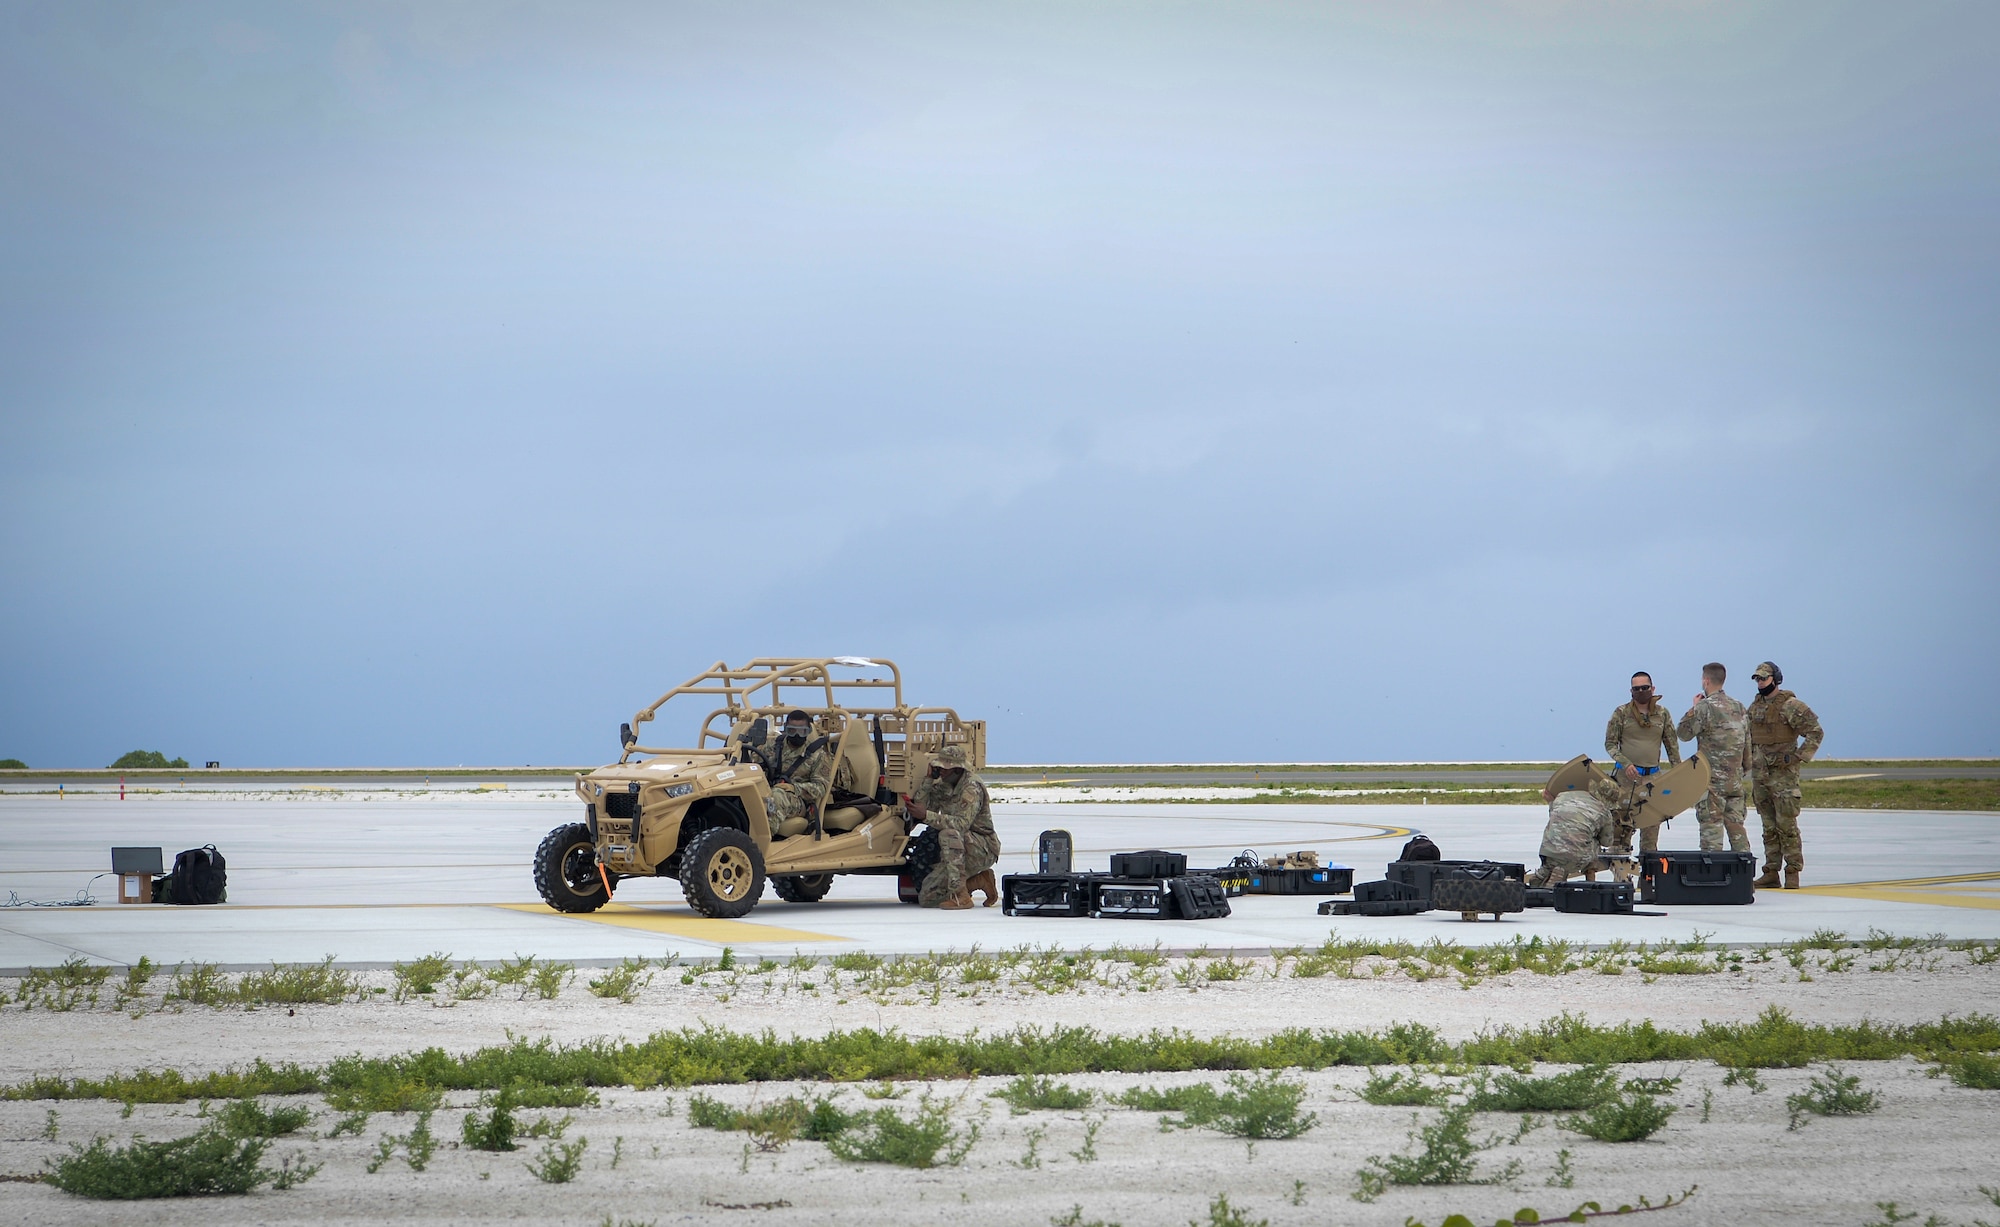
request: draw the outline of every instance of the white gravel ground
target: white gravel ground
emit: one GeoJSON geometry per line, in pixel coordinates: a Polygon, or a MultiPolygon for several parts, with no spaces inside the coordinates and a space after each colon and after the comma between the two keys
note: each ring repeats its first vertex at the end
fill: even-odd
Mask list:
{"type": "MultiPolygon", "coordinates": [[[[359,1137],[300,1136],[275,1143],[273,1158],[297,1153],[325,1166],[308,1184],[288,1191],[170,1203],[87,1203],[40,1184],[0,1183],[0,1223],[690,1222],[1043,1224],[1081,1205],[1083,1223],[1206,1224],[1216,1194],[1273,1224],[1438,1222],[1456,1212],[1486,1223],[1523,1205],[1563,1213],[1587,1198],[1611,1204],[1701,1186],[1693,1201],[1645,1222],[1869,1224],[1886,1199],[1960,1223],[2000,1214],[1976,1189],[2000,1184],[2000,1093],[1963,1090],[1911,1060],[1850,1066],[1885,1102],[1872,1116],[1820,1119],[1788,1132],[1785,1102],[1815,1071],[1766,1071],[1767,1092],[1722,1086],[1722,1071],[1709,1063],[1627,1071],[1681,1076],[1677,1116],[1649,1142],[1613,1146],[1547,1126],[1483,1156],[1489,1170],[1518,1159],[1522,1172],[1504,1185],[1392,1190],[1374,1205],[1353,1201],[1354,1173],[1369,1155],[1402,1152],[1416,1110],[1370,1106],[1355,1095],[1367,1071],[1344,1069],[1301,1074],[1318,1125],[1298,1140],[1245,1144],[1209,1131],[1161,1132],[1156,1114],[1116,1108],[1010,1116],[990,1078],[907,1089],[899,1107],[926,1093],[956,1100],[955,1118],[982,1131],[963,1166],[923,1171],[841,1163],[815,1142],[746,1156],[743,1136],[689,1128],[686,1092],[606,1091],[601,1106],[578,1111],[567,1136],[590,1139],[581,1172],[571,1185],[542,1185],[524,1166],[533,1151],[502,1156],[453,1147],[470,1095],[454,1095],[433,1123],[446,1145],[421,1174],[397,1160],[374,1175],[365,1171],[383,1133],[408,1133],[414,1118],[377,1115],[359,1137]],[[1563,1148],[1571,1151],[1574,1188],[1548,1186],[1563,1148]],[[1076,1158],[1092,1120],[1101,1120],[1092,1163],[1076,1158]],[[1040,1167],[1020,1167],[1034,1130],[1040,1167]]],[[[1782,958],[1738,972],[1685,976],[1514,973],[1465,986],[1456,978],[1271,979],[1267,960],[1245,979],[1179,988],[1167,967],[1150,991],[1100,986],[1050,996],[1033,989],[863,992],[849,973],[826,985],[827,967],[681,983],[678,970],[658,976],[630,1005],[596,998],[575,983],[553,1002],[515,1000],[513,990],[452,1005],[373,998],[334,1006],[159,1010],[158,990],[137,1018],[103,1006],[60,1013],[11,1005],[0,1011],[0,1078],[173,1066],[192,1072],[260,1057],[315,1063],[347,1052],[392,1053],[433,1045],[460,1051],[513,1037],[628,1037],[699,1023],[806,1034],[866,1026],[945,1034],[1067,1023],[1129,1033],[1174,1026],[1200,1034],[1259,1035],[1288,1027],[1353,1028],[1419,1019],[1453,1038],[1573,1011],[1600,1023],[1647,1017],[1670,1029],[1751,1017],[1775,1003],[1812,1022],[1916,1022],[2000,1003],[2000,967],[1941,952],[1917,969],[1869,972],[1869,955],[1836,972],[1817,954],[1802,979],[1782,958]]],[[[27,1175],[92,1135],[171,1137],[196,1129],[197,1105],[121,1107],[103,1102],[0,1101],[0,1174],[27,1175]],[[44,1137],[53,1107],[57,1137],[44,1137]]],[[[1096,1090],[1221,1080],[1220,1074],[1069,1077],[1096,1090]]],[[[738,1105],[827,1086],[765,1085],[704,1089],[738,1105]]],[[[1515,1117],[1481,1116],[1480,1133],[1514,1135],[1515,1117]]],[[[835,1088],[843,1106],[872,1106],[854,1085],[835,1088]]],[[[323,1135],[336,1117],[317,1102],[312,1133],[323,1135]]],[[[370,986],[389,986],[388,973],[366,973],[370,986]]]]}

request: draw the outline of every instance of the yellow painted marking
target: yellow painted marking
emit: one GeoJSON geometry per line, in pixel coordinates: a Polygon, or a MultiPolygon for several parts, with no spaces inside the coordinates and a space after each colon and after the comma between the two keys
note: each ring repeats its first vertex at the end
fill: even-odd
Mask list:
{"type": "Polygon", "coordinates": [[[1877,778],[1881,778],[1882,773],[1858,773],[1816,777],[1812,782],[1819,783],[1877,778]]]}
{"type": "Polygon", "coordinates": [[[504,791],[508,790],[508,784],[504,783],[483,783],[476,786],[474,790],[478,792],[499,791],[504,791]]]}
{"type": "Polygon", "coordinates": [[[673,911],[613,903],[593,913],[581,914],[557,913],[543,904],[502,904],[506,909],[689,938],[719,944],[789,943],[849,941],[854,939],[738,920],[705,918],[686,911],[673,911]]]}
{"type": "Polygon", "coordinates": [[[2000,884],[2000,871],[1984,871],[1975,873],[1919,878],[1809,887],[1802,889],[1804,893],[1923,905],[2000,910],[2000,894],[1964,894],[1925,889],[1943,886],[1955,886],[1994,891],[2000,884]]]}

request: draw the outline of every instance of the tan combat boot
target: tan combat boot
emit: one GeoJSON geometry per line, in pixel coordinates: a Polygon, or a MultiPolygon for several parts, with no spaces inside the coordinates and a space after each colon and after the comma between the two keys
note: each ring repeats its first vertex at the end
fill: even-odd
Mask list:
{"type": "Polygon", "coordinates": [[[1794,869],[1786,871],[1783,889],[1794,890],[1800,889],[1800,871],[1794,869]]]}
{"type": "Polygon", "coordinates": [[[1779,866],[1776,861],[1767,861],[1762,874],[1753,883],[1753,888],[1776,888],[1780,887],[1779,866]]]}
{"type": "Polygon", "coordinates": [[[988,907],[996,906],[1000,899],[1000,892],[992,869],[988,868],[973,876],[967,883],[967,894],[976,891],[985,895],[983,906],[988,907]]]}
{"type": "Polygon", "coordinates": [[[974,903],[969,894],[962,888],[958,894],[945,900],[939,905],[941,910],[968,910],[974,908],[974,903]]]}

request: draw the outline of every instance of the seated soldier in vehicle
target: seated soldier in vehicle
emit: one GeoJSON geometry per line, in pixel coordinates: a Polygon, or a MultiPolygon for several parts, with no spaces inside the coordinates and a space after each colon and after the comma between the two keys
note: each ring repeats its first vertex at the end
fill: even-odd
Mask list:
{"type": "Polygon", "coordinates": [[[1540,847],[1543,867],[1527,876],[1525,886],[1546,887],[1581,873],[1588,880],[1594,880],[1597,870],[1605,865],[1601,852],[1614,839],[1614,808],[1622,794],[1614,782],[1595,775],[1587,789],[1572,789],[1552,794],[1545,789],[1543,794],[1551,809],[1540,847]]]}
{"type": "Polygon", "coordinates": [[[930,824],[938,833],[941,860],[920,886],[919,906],[961,911],[974,907],[970,891],[976,889],[985,894],[984,905],[989,907],[998,902],[999,893],[993,872],[1001,848],[993,825],[987,788],[971,770],[964,747],[949,744],[933,755],[927,777],[917,785],[906,803],[906,812],[916,820],[930,824]]]}
{"type": "Polygon", "coordinates": [[[781,828],[788,819],[800,818],[809,821],[826,799],[832,767],[827,738],[811,738],[812,718],[803,710],[793,710],[786,717],[782,736],[756,751],[756,757],[772,784],[772,794],[766,804],[772,839],[785,837],[781,828]]]}

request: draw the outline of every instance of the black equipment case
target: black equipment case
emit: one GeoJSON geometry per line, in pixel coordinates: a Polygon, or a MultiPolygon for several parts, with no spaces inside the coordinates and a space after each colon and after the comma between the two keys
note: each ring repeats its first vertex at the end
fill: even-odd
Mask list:
{"type": "Polygon", "coordinates": [[[1634,890],[1631,881],[1611,882],[1565,881],[1552,886],[1554,909],[1560,912],[1594,914],[1629,914],[1633,912],[1634,890]]]}
{"type": "Polygon", "coordinates": [[[1213,879],[1221,886],[1229,897],[1241,896],[1249,890],[1252,880],[1259,872],[1254,859],[1240,858],[1228,866],[1212,869],[1198,869],[1190,872],[1213,879]]]}
{"type": "Polygon", "coordinates": [[[1093,883],[1101,879],[1101,875],[1063,873],[1059,874],[1020,874],[1004,875],[1001,880],[1003,913],[1010,916],[1027,915],[1080,917],[1090,914],[1093,902],[1093,883]]]}
{"type": "Polygon", "coordinates": [[[1322,915],[1393,916],[1414,915],[1431,910],[1431,901],[1414,887],[1403,882],[1385,879],[1357,884],[1353,888],[1355,899],[1351,902],[1323,902],[1317,910],[1322,915]]]}
{"type": "Polygon", "coordinates": [[[1278,868],[1258,867],[1251,870],[1247,891],[1251,893],[1278,895],[1335,895],[1348,893],[1353,887],[1353,870],[1350,866],[1329,865],[1317,868],[1278,868]]]}
{"type": "Polygon", "coordinates": [[[1174,880],[1169,884],[1179,918],[1188,920],[1226,917],[1232,914],[1226,890],[1216,879],[1203,875],[1188,875],[1174,880]]]}
{"type": "Polygon", "coordinates": [[[1068,874],[1072,872],[1073,840],[1069,831],[1062,829],[1050,829],[1040,833],[1037,846],[1038,855],[1037,872],[1041,874],[1068,874]]]}
{"type": "Polygon", "coordinates": [[[1526,874],[1525,864],[1519,863],[1484,861],[1450,860],[1424,861],[1394,861],[1386,867],[1386,878],[1416,887],[1424,899],[1431,897],[1431,884],[1435,878],[1464,870],[1484,871],[1498,868],[1502,876],[1524,881],[1526,874]]]}
{"type": "Polygon", "coordinates": [[[1214,879],[1199,874],[1170,878],[1093,877],[1090,914],[1102,918],[1161,919],[1203,919],[1229,916],[1230,908],[1224,888],[1214,879]]]}
{"type": "Polygon", "coordinates": [[[1644,902],[1674,905],[1743,905],[1753,903],[1753,882],[1756,859],[1750,852],[1655,851],[1640,856],[1640,897],[1644,902]]]}
{"type": "Polygon", "coordinates": [[[1110,872],[1112,877],[1127,878],[1156,878],[1169,879],[1184,876],[1187,871],[1187,859],[1184,854],[1155,850],[1113,854],[1110,858],[1110,872]]]}

